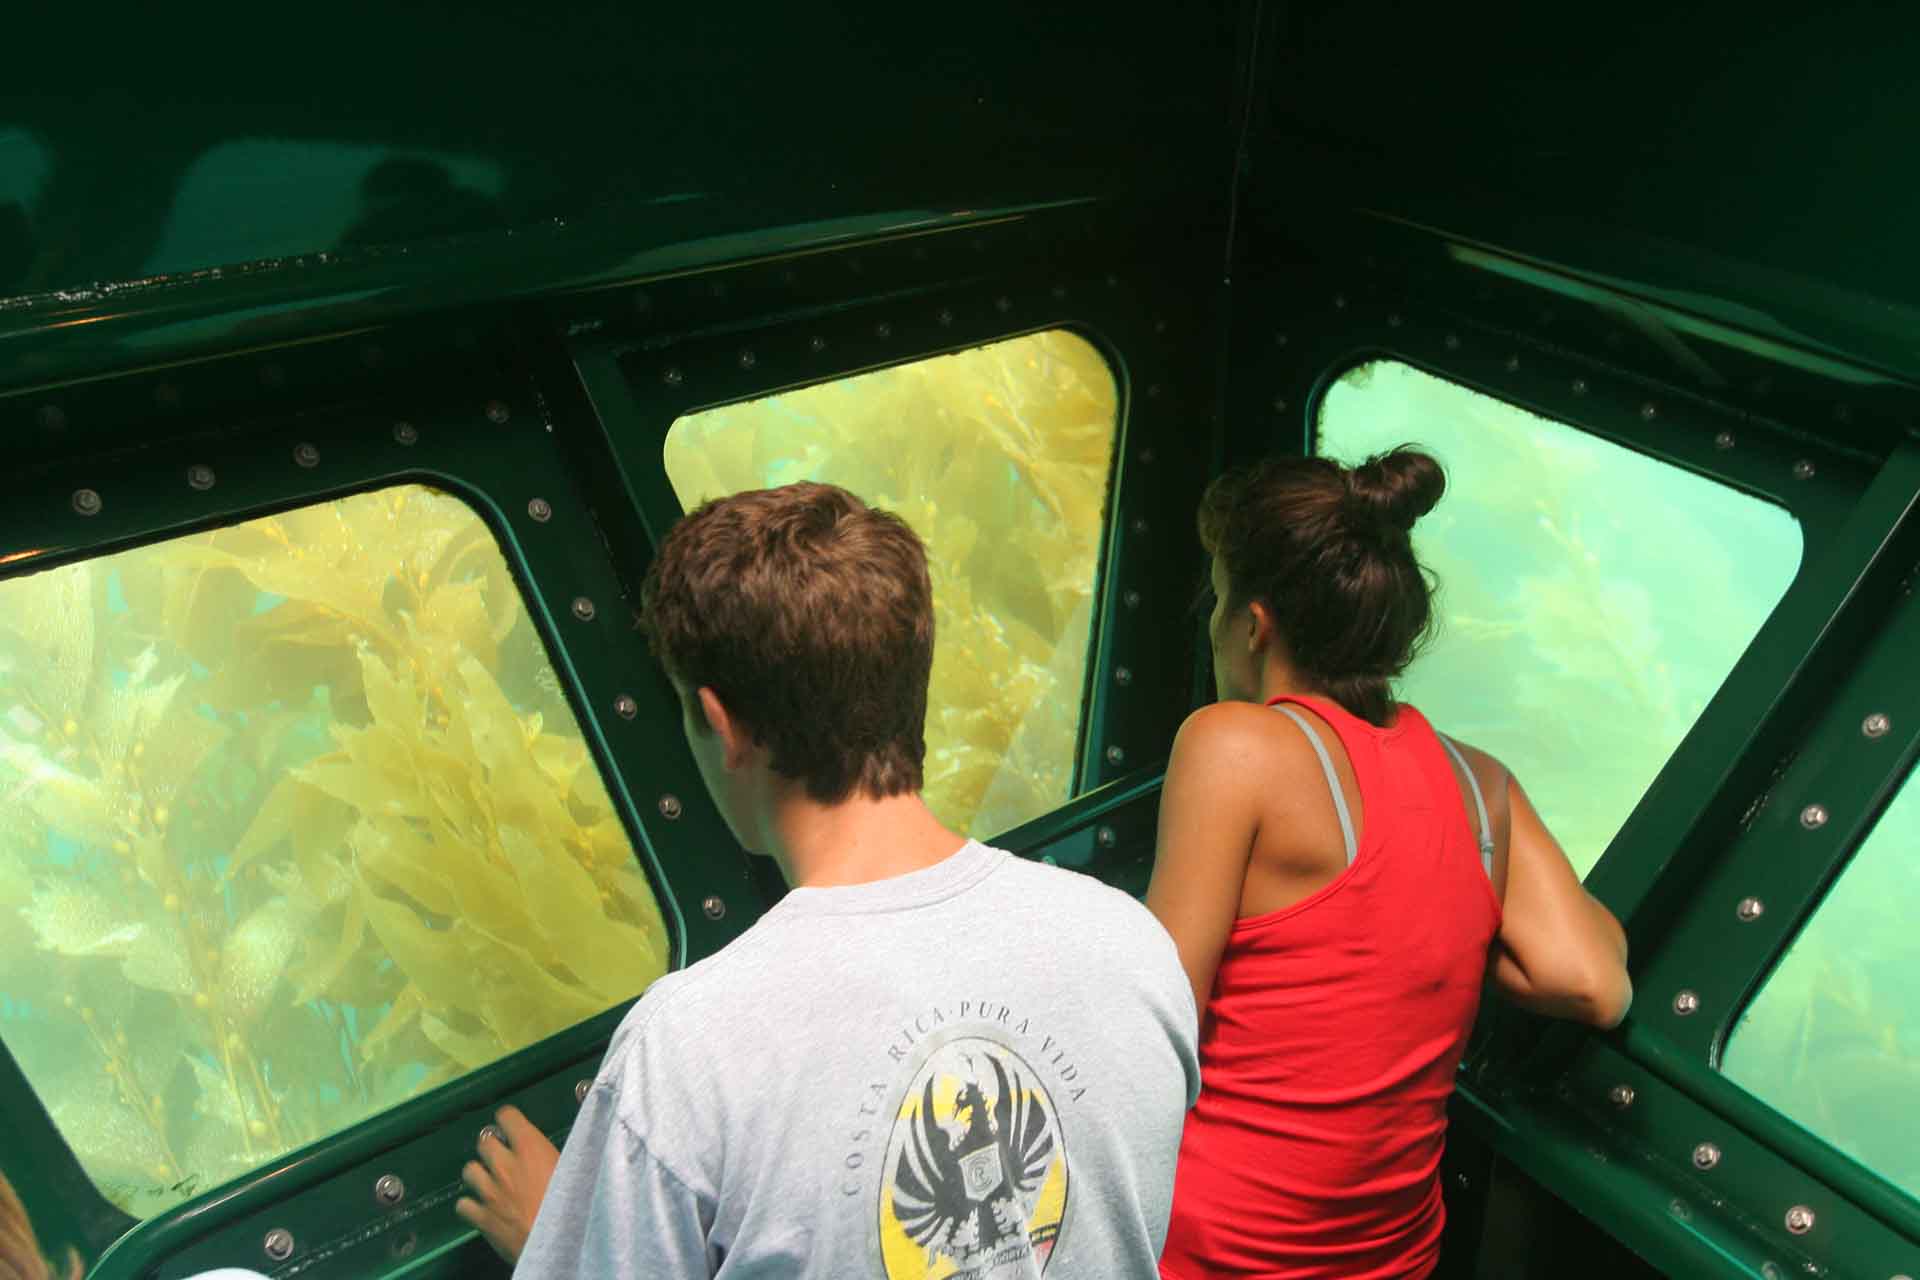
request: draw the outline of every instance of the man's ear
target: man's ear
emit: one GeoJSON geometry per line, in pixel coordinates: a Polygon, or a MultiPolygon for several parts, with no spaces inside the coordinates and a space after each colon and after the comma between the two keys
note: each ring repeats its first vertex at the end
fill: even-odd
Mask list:
{"type": "Polygon", "coordinates": [[[753,748],[757,745],[748,729],[733,715],[711,687],[701,685],[696,693],[701,712],[708,726],[721,741],[725,767],[730,771],[736,770],[745,764],[753,748]]]}

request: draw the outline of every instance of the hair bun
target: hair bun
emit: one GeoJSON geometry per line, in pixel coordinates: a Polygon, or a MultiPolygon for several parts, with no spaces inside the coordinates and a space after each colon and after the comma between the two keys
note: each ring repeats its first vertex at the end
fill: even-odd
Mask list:
{"type": "Polygon", "coordinates": [[[1366,523],[1404,533],[1410,531],[1416,521],[1433,509],[1445,492],[1446,476],[1439,462],[1429,454],[1405,445],[1373,457],[1346,473],[1351,507],[1366,523]]]}

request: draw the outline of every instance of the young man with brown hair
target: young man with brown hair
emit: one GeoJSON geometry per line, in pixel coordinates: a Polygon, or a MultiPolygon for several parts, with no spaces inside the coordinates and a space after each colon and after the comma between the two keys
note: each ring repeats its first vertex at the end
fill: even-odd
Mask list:
{"type": "Polygon", "coordinates": [[[681,697],[685,735],[716,805],[745,848],[775,857],[793,890],[724,951],[655,983],[620,1026],[556,1167],[546,1140],[510,1108],[501,1117],[509,1142],[485,1139],[459,1210],[511,1258],[522,1276],[965,1277],[969,1280],[1153,1277],[1163,1241],[1182,1120],[1198,1086],[1194,1000],[1167,935],[1137,902],[1085,876],[1017,859],[946,830],[919,798],[934,617],[924,549],[903,522],[830,485],[800,484],[705,504],[667,537],[643,590],[643,626],[681,697]]]}

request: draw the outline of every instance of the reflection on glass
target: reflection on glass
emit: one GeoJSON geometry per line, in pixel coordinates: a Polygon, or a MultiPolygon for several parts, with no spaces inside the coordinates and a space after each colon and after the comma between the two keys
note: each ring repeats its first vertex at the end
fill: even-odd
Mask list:
{"type": "Polygon", "coordinates": [[[1920,788],[1908,783],[1895,798],[1736,1025],[1724,1051],[1721,1069],[1732,1079],[1779,1111],[1910,1193],[1920,1197],[1920,996],[1920,936],[1912,925],[1920,910],[1920,788]]]}
{"type": "Polygon", "coordinates": [[[926,799],[947,824],[985,837],[1005,831],[1064,802],[1071,794],[1105,507],[1116,425],[1116,386],[1106,362],[1090,343],[1056,330],[689,416],[675,422],[665,443],[665,469],[684,507],[739,491],[807,479],[833,483],[905,518],[928,546],[938,631],[928,714],[926,799]]]}
{"type": "Polygon", "coordinates": [[[462,502],[420,486],[400,486],[0,582],[0,917],[0,1033],[92,1178],[111,1201],[141,1218],[621,1002],[665,969],[662,918],[490,532],[462,502]]]}
{"type": "Polygon", "coordinates": [[[1399,693],[1444,730],[1495,754],[1512,768],[1582,874],[1590,870],[1784,592],[1798,567],[1802,547],[1798,525],[1784,509],[1396,362],[1382,361],[1347,372],[1326,394],[1319,416],[1319,451],[1349,463],[1405,442],[1423,446],[1446,466],[1449,488],[1439,507],[1416,527],[1415,550],[1439,580],[1437,637],[1406,674],[1399,693]]]}

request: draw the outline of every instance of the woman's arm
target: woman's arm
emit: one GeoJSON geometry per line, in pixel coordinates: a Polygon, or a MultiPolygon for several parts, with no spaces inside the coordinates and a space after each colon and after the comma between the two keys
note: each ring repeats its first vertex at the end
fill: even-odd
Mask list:
{"type": "Polygon", "coordinates": [[[1161,794],[1156,859],[1146,903],[1172,937],[1194,990],[1196,1008],[1204,1013],[1218,964],[1236,916],[1259,819],[1258,801],[1263,787],[1270,786],[1269,747],[1262,738],[1270,713],[1251,704],[1221,703],[1202,708],[1189,716],[1176,737],[1161,794]]]}
{"type": "Polygon", "coordinates": [[[1496,986],[1517,1004],[1537,1012],[1608,1028],[1616,1027],[1625,1016],[1633,993],[1626,967],[1626,936],[1614,916],[1585,890],[1564,853],[1527,798],[1516,778],[1509,782],[1510,824],[1503,916],[1492,971],[1496,986]]]}

